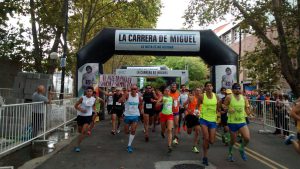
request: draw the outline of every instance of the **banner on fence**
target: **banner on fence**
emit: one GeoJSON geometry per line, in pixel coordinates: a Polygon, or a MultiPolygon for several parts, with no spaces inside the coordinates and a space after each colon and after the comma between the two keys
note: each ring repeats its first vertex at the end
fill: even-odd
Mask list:
{"type": "Polygon", "coordinates": [[[137,79],[136,77],[124,76],[116,75],[106,74],[102,74],[104,75],[100,75],[99,82],[99,87],[120,87],[131,88],[129,87],[133,84],[137,84],[137,79]]]}

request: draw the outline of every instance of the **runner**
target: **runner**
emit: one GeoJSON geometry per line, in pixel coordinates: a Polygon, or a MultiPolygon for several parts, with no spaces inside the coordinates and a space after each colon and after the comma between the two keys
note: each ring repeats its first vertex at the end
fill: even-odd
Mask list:
{"type": "Polygon", "coordinates": [[[80,152],[80,144],[84,138],[87,133],[89,126],[91,122],[92,118],[93,107],[95,103],[95,99],[96,98],[92,97],[93,93],[93,87],[87,87],[86,91],[86,95],[81,97],[75,104],[74,106],[77,111],[77,118],[78,132],[80,133],[80,137],[79,135],[77,145],[75,148],[75,152],[80,152]]]}
{"type": "Polygon", "coordinates": [[[239,133],[241,133],[243,139],[239,149],[240,154],[243,160],[246,161],[247,159],[244,149],[244,148],[248,143],[250,139],[250,134],[245,118],[245,111],[249,116],[250,112],[250,109],[249,111],[250,106],[248,101],[246,97],[241,94],[241,89],[240,84],[236,83],[234,83],[232,87],[232,91],[233,93],[232,95],[228,95],[225,99],[224,105],[228,112],[228,126],[230,131],[231,141],[230,139],[229,149],[229,153],[228,160],[232,162],[234,161],[232,152],[234,144],[235,144],[238,132],[239,133]]]}
{"type": "Polygon", "coordinates": [[[105,92],[106,97],[107,95],[107,110],[108,114],[111,114],[111,112],[113,105],[113,97],[112,97],[115,92],[115,91],[114,87],[112,90],[107,93],[105,92]]]}
{"type": "Polygon", "coordinates": [[[122,117],[124,110],[124,104],[117,101],[122,97],[122,93],[121,93],[122,88],[116,88],[116,93],[112,96],[113,98],[113,107],[111,111],[112,117],[112,129],[111,134],[114,135],[117,133],[120,133],[120,129],[119,129],[122,117]],[[116,117],[118,121],[117,124],[117,128],[116,125],[116,117]]]}
{"type": "Polygon", "coordinates": [[[219,99],[216,94],[212,92],[213,88],[213,86],[211,82],[206,82],[204,88],[205,86],[205,93],[201,94],[199,98],[199,104],[203,104],[202,105],[200,116],[200,123],[202,131],[203,137],[203,155],[202,164],[208,166],[208,160],[207,156],[208,154],[209,144],[213,144],[215,140],[216,130],[217,124],[216,126],[217,112],[220,107],[219,99]]]}
{"type": "Polygon", "coordinates": [[[143,101],[142,101],[141,97],[139,97],[137,93],[137,89],[138,89],[136,85],[132,85],[131,87],[131,91],[129,92],[125,91],[123,95],[119,100],[119,102],[124,103],[125,103],[125,109],[124,116],[125,128],[124,126],[125,132],[126,134],[130,134],[129,136],[129,140],[127,148],[128,153],[132,153],[133,152],[132,143],[134,139],[137,126],[138,122],[140,118],[140,113],[142,110],[142,106],[143,101]],[[129,126],[130,128],[130,133],[129,130],[129,126]]]}
{"type": "MultiPolygon", "coordinates": [[[[160,123],[159,115],[162,109],[162,105],[156,102],[154,109],[155,112],[153,125],[152,132],[155,132],[156,128],[156,125],[159,125],[160,123]]],[[[163,96],[162,91],[161,93],[160,89],[155,89],[156,97],[157,95],[157,100],[160,100],[163,96]]]]}
{"type": "Polygon", "coordinates": [[[145,139],[146,142],[150,141],[149,140],[149,126],[151,126],[153,122],[153,117],[155,113],[154,109],[154,105],[157,100],[157,97],[155,93],[152,89],[151,85],[148,85],[147,84],[145,93],[143,94],[144,108],[144,113],[143,117],[144,121],[145,139]]]}
{"type": "Polygon", "coordinates": [[[222,142],[227,146],[230,140],[230,136],[227,120],[228,120],[226,107],[224,104],[225,100],[226,96],[231,95],[232,93],[231,89],[225,89],[225,95],[224,95],[225,97],[221,98],[222,105],[221,110],[221,121],[220,125],[223,127],[222,142]]]}
{"type": "Polygon", "coordinates": [[[192,149],[193,152],[195,153],[199,153],[199,151],[197,147],[199,134],[200,134],[200,124],[198,118],[199,120],[199,111],[197,106],[198,104],[198,99],[195,95],[196,91],[195,89],[194,92],[190,94],[187,100],[184,105],[186,107],[185,116],[186,114],[185,119],[187,127],[187,133],[190,135],[192,132],[193,129],[195,134],[194,137],[194,143],[192,149]]]}
{"type": "Polygon", "coordinates": [[[179,98],[180,94],[177,90],[177,86],[176,83],[173,83],[171,86],[171,90],[169,95],[172,97],[174,103],[172,109],[173,114],[174,118],[174,126],[175,124],[174,133],[173,144],[178,145],[178,140],[179,140],[178,136],[179,132],[178,134],[179,120],[179,98]]]}
{"type": "Polygon", "coordinates": [[[180,129],[181,121],[183,121],[183,125],[182,127],[184,131],[186,131],[186,127],[184,118],[185,112],[186,108],[185,110],[184,104],[188,99],[189,95],[189,91],[186,87],[185,85],[181,85],[181,91],[179,99],[180,104],[179,115],[178,129],[178,133],[180,133],[180,129]]]}
{"type": "Polygon", "coordinates": [[[172,151],[172,132],[174,116],[173,115],[172,108],[174,105],[173,99],[170,95],[170,89],[171,88],[167,87],[164,89],[164,93],[163,97],[158,100],[158,103],[163,104],[162,112],[160,114],[161,132],[162,139],[163,138],[165,138],[165,131],[167,127],[168,139],[168,153],[171,153],[172,151]]]}
{"type": "Polygon", "coordinates": [[[92,113],[92,119],[91,124],[87,133],[89,135],[91,135],[91,131],[94,127],[96,118],[97,116],[100,117],[99,113],[100,113],[101,102],[103,104],[104,104],[104,100],[97,96],[95,91],[93,92],[93,96],[95,99],[95,108],[93,112],[92,113]]]}
{"type": "Polygon", "coordinates": [[[298,98],[295,102],[295,104],[291,111],[291,115],[289,115],[297,121],[297,137],[298,141],[297,142],[296,138],[294,134],[292,134],[286,137],[285,142],[286,145],[293,144],[294,147],[296,151],[300,154],[300,146],[299,148],[300,144],[300,98],[298,98]]]}

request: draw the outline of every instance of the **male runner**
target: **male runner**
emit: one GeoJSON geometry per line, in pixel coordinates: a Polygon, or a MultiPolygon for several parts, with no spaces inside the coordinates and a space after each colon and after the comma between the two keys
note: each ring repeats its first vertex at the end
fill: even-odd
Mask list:
{"type": "Polygon", "coordinates": [[[187,127],[187,133],[190,135],[192,132],[193,129],[195,134],[194,137],[194,142],[192,150],[195,153],[199,153],[199,151],[197,147],[199,134],[200,134],[200,130],[199,115],[199,111],[197,106],[198,104],[198,99],[195,95],[196,91],[195,89],[194,92],[190,94],[188,99],[185,103],[184,105],[186,108],[185,115],[185,119],[187,127]]]}
{"type": "Polygon", "coordinates": [[[180,129],[181,121],[183,122],[183,126],[182,126],[184,131],[186,131],[186,127],[184,118],[185,112],[186,108],[185,110],[184,104],[188,99],[189,95],[189,91],[186,87],[185,85],[181,85],[181,88],[179,100],[180,104],[179,115],[178,132],[179,133],[180,133],[180,129]]]}
{"type": "Polygon", "coordinates": [[[217,124],[216,126],[217,113],[220,108],[219,98],[216,94],[212,92],[213,88],[213,86],[211,82],[206,82],[204,88],[205,86],[205,93],[201,94],[199,98],[199,104],[203,104],[202,105],[200,116],[200,123],[202,131],[203,137],[203,153],[202,164],[208,166],[208,157],[207,159],[209,144],[213,144],[215,140],[216,130],[217,124]]]}
{"type": "Polygon", "coordinates": [[[291,111],[291,115],[289,115],[297,121],[297,137],[298,141],[297,142],[294,134],[292,134],[287,137],[286,136],[285,143],[286,145],[293,144],[294,147],[296,151],[300,154],[300,146],[299,148],[300,144],[300,98],[298,98],[295,102],[295,104],[292,109],[291,111]]]}
{"type": "Polygon", "coordinates": [[[171,86],[171,90],[169,95],[172,97],[174,103],[173,104],[172,110],[174,118],[174,126],[175,124],[174,133],[173,144],[178,145],[178,135],[179,131],[178,133],[179,121],[179,98],[180,94],[178,90],[177,92],[177,87],[176,83],[173,83],[171,86]]]}
{"type": "Polygon", "coordinates": [[[152,89],[151,85],[147,85],[146,88],[146,90],[143,95],[144,107],[144,113],[143,117],[144,121],[145,137],[145,141],[148,142],[149,140],[149,126],[151,126],[153,122],[153,118],[155,113],[154,108],[155,102],[157,101],[157,97],[155,93],[152,89]]]}
{"type": "Polygon", "coordinates": [[[95,103],[95,99],[96,98],[92,97],[93,93],[93,87],[87,87],[86,90],[86,95],[81,97],[75,104],[74,106],[77,111],[77,119],[78,131],[80,134],[79,138],[78,136],[77,146],[75,147],[75,151],[78,152],[80,152],[80,144],[84,138],[88,131],[90,123],[91,123],[92,117],[93,108],[95,103]]]}
{"type": "Polygon", "coordinates": [[[113,93],[113,106],[111,111],[112,117],[112,129],[111,134],[115,135],[116,133],[120,133],[120,129],[119,129],[122,117],[124,110],[124,104],[117,101],[122,97],[122,93],[121,92],[122,88],[116,88],[116,91],[114,95],[113,93]],[[117,128],[116,125],[116,117],[118,121],[117,124],[117,128]]]}
{"type": "Polygon", "coordinates": [[[140,113],[142,110],[143,103],[142,98],[138,96],[137,92],[137,88],[138,89],[136,85],[132,85],[131,88],[130,92],[125,91],[123,95],[119,100],[119,102],[125,102],[124,123],[125,121],[125,132],[126,134],[130,134],[127,148],[128,153],[132,153],[133,152],[132,143],[134,139],[137,126],[138,122],[140,118],[140,113]],[[129,130],[129,126],[130,128],[130,133],[129,130]]]}
{"type": "Polygon", "coordinates": [[[234,83],[232,87],[232,93],[234,94],[227,96],[224,103],[225,107],[228,111],[228,126],[230,131],[231,141],[230,139],[229,149],[229,153],[228,160],[232,162],[234,161],[232,152],[234,144],[235,144],[238,132],[239,133],[241,133],[243,139],[239,149],[240,154],[243,160],[246,161],[247,159],[244,149],[244,148],[248,143],[250,139],[250,134],[245,118],[245,111],[249,116],[250,112],[250,106],[248,101],[246,97],[241,94],[241,89],[240,84],[236,83],[234,83]]]}

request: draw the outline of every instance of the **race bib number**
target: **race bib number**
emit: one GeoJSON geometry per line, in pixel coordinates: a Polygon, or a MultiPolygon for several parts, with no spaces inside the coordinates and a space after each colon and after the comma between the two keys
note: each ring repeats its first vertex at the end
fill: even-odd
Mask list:
{"type": "Polygon", "coordinates": [[[172,105],[171,104],[167,104],[167,109],[172,109],[172,105]]]}
{"type": "Polygon", "coordinates": [[[146,109],[152,109],[152,104],[146,104],[146,109]]]}
{"type": "Polygon", "coordinates": [[[177,107],[178,105],[178,101],[176,100],[174,100],[174,107],[177,107]]]}
{"type": "Polygon", "coordinates": [[[119,106],[123,105],[119,102],[116,102],[117,107],[118,106],[119,106]]]}

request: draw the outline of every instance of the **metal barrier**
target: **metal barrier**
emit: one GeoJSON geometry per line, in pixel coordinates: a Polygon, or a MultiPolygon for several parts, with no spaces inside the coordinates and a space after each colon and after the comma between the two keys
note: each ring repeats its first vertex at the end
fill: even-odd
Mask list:
{"type": "Polygon", "coordinates": [[[292,106],[292,102],[280,101],[271,101],[249,100],[250,104],[250,109],[254,117],[252,120],[252,122],[257,124],[262,125],[263,129],[258,131],[261,133],[273,133],[278,134],[282,133],[284,135],[288,135],[291,133],[296,133],[296,127],[295,120],[291,119],[289,114],[292,106]]]}
{"type": "Polygon", "coordinates": [[[4,105],[0,106],[0,156],[5,154],[32,141],[37,138],[41,137],[45,140],[47,134],[60,127],[64,126],[75,119],[77,115],[74,105],[78,98],[71,98],[73,99],[55,100],[50,104],[44,104],[43,102],[29,103],[18,104],[4,105]]]}

